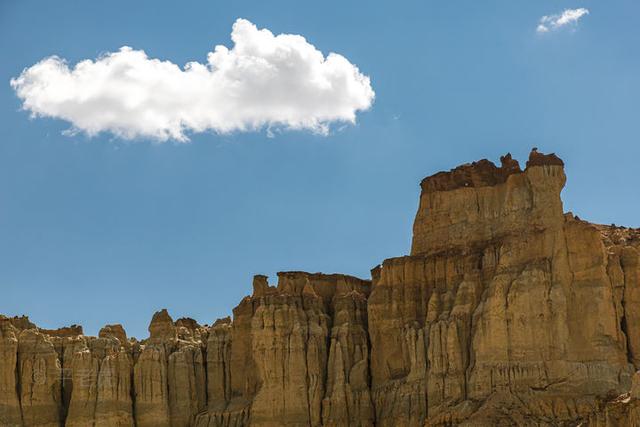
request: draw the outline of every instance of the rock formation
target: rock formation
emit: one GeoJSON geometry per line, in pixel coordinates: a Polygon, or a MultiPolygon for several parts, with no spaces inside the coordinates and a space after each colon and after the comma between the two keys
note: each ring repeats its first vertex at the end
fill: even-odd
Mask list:
{"type": "Polygon", "coordinates": [[[105,325],[97,338],[85,336],[78,325],[54,330],[40,329],[25,317],[0,317],[0,426],[153,426],[182,427],[298,426],[640,426],[640,353],[640,229],[590,224],[563,210],[560,194],[566,180],[561,159],[533,151],[524,169],[507,154],[498,167],[486,159],[423,179],[410,255],[386,260],[372,271],[370,281],[344,275],[297,272],[279,272],[277,285],[271,286],[265,276],[255,276],[252,295],[244,298],[229,317],[204,327],[188,317],[174,321],[165,309],[156,313],[151,321],[148,340],[129,339],[121,325],[105,325]]]}

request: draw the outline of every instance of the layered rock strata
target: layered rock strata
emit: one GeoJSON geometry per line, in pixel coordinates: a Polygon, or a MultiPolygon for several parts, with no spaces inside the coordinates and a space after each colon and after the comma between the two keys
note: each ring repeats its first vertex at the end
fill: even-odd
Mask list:
{"type": "Polygon", "coordinates": [[[25,317],[0,317],[0,426],[165,426],[169,427],[286,426],[627,426],[640,425],[640,358],[640,229],[590,224],[563,210],[560,194],[566,180],[561,159],[533,151],[524,169],[509,155],[502,157],[500,167],[483,160],[423,179],[410,256],[388,259],[372,270],[372,281],[341,275],[298,272],[279,272],[277,285],[271,286],[265,276],[254,276],[253,294],[243,299],[230,317],[202,326],[189,317],[174,321],[164,309],[153,315],[148,338],[141,341],[128,337],[121,325],[106,325],[96,337],[85,336],[78,325],[52,330],[38,328],[25,317]]]}

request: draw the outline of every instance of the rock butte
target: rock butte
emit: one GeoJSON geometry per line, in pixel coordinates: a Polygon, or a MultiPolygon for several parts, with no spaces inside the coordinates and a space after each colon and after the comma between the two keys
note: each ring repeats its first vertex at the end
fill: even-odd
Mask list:
{"type": "Polygon", "coordinates": [[[157,312],[150,323],[148,340],[129,339],[121,325],[105,325],[97,338],[85,336],[78,325],[50,331],[38,328],[25,317],[0,317],[0,425],[5,426],[321,426],[640,426],[640,341],[640,229],[590,224],[563,210],[560,193],[566,181],[561,159],[533,150],[524,171],[510,155],[502,156],[500,168],[485,159],[424,179],[410,255],[386,260],[372,271],[372,281],[347,276],[288,272],[279,273],[277,286],[269,286],[266,276],[254,276],[253,295],[244,298],[229,317],[204,327],[188,317],[174,321],[165,310],[157,312]]]}

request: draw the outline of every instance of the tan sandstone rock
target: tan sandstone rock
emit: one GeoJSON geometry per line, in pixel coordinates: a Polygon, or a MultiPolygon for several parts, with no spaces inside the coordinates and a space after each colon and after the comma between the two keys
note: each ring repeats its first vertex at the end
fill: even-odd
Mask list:
{"type": "Polygon", "coordinates": [[[524,169],[509,155],[503,156],[499,167],[486,159],[423,179],[410,255],[388,259],[371,271],[372,281],[344,275],[293,271],[279,273],[277,285],[269,285],[267,276],[255,275],[252,295],[244,298],[229,317],[204,327],[188,317],[174,321],[165,309],[153,314],[147,340],[128,339],[122,325],[105,325],[97,338],[84,336],[78,325],[52,330],[39,329],[25,317],[0,317],[0,426],[188,427],[293,426],[590,426],[605,427],[640,426],[639,370],[640,366],[640,229],[590,224],[563,210],[560,194],[566,180],[561,159],[533,150],[524,169]]]}
{"type": "Polygon", "coordinates": [[[12,325],[11,320],[3,316],[0,316],[0,425],[15,426],[21,425],[22,421],[20,405],[18,394],[18,383],[16,375],[16,370],[18,355],[18,338],[19,330],[12,325]]]}

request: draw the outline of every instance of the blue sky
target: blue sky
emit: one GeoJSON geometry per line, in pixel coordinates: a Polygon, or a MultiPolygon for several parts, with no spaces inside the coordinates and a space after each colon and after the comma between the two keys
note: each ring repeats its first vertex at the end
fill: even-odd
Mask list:
{"type": "Polygon", "coordinates": [[[211,1],[61,2],[1,1],[0,7],[0,129],[0,312],[9,315],[27,314],[43,328],[81,322],[91,334],[107,323],[121,322],[130,334],[143,338],[152,313],[165,306],[175,318],[188,315],[205,324],[225,315],[250,291],[252,274],[267,274],[275,281],[275,272],[285,270],[340,272],[368,277],[370,269],[385,258],[407,254],[421,177],[481,158],[495,160],[508,151],[523,162],[532,146],[557,153],[565,160],[568,180],[563,196],[566,209],[594,222],[640,226],[637,170],[640,153],[640,26],[636,25],[640,10],[638,1],[444,1],[387,2],[211,1]],[[126,140],[108,133],[65,135],[70,123],[53,118],[30,118],[9,82],[28,67],[55,53],[72,64],[129,46],[181,66],[190,61],[204,62],[215,45],[231,46],[231,26],[240,17],[274,33],[300,34],[324,54],[339,52],[370,79],[376,98],[370,110],[358,113],[356,125],[332,125],[328,136],[305,130],[189,134],[190,142],[159,141],[144,136],[126,140]],[[542,34],[535,31],[542,17],[557,14],[568,8],[590,10],[577,23],[542,34]]]}

